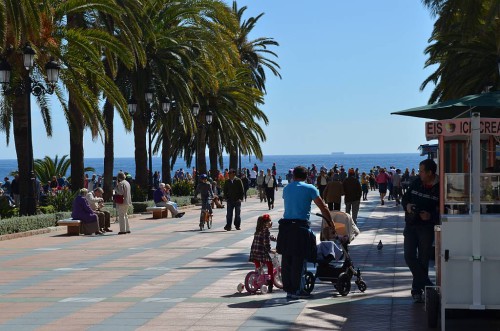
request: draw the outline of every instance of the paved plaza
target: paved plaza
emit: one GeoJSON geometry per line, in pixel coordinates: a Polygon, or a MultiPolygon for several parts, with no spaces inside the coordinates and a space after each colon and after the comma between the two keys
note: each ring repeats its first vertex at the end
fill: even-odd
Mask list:
{"type": "MultiPolygon", "coordinates": [[[[117,236],[118,224],[113,224],[113,233],[102,236],[67,236],[63,230],[22,238],[0,241],[0,330],[199,330],[381,330],[427,330],[424,304],[414,304],[409,295],[411,276],[403,260],[403,238],[404,214],[401,208],[389,201],[382,207],[377,201],[375,192],[369,192],[369,201],[362,202],[358,222],[362,234],[350,245],[350,253],[356,267],[360,268],[368,287],[365,293],[359,292],[353,281],[352,292],[344,297],[338,295],[331,283],[318,282],[310,299],[287,302],[284,291],[276,290],[272,293],[252,295],[236,292],[237,285],[254,266],[247,260],[257,217],[268,212],[276,224],[272,232],[277,235],[277,222],[283,212],[283,201],[279,189],[274,210],[269,211],[266,204],[253,197],[242,205],[242,231],[224,231],[225,209],[214,209],[214,227],[201,233],[198,227],[199,207],[188,207],[183,218],[153,220],[150,215],[137,215],[130,219],[132,234],[117,236]],[[376,248],[381,239],[384,245],[381,251],[376,248]]],[[[470,318],[449,323],[451,329],[478,329],[476,324],[471,328],[467,324],[470,318]]],[[[312,219],[313,229],[318,233],[320,219],[314,215],[312,219]]]]}

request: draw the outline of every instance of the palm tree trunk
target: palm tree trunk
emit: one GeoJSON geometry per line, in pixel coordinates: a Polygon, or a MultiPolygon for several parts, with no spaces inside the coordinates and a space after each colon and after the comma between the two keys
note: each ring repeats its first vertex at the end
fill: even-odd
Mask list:
{"type": "Polygon", "coordinates": [[[238,166],[238,154],[237,150],[233,151],[230,151],[229,156],[229,168],[237,170],[238,166]]]}
{"type": "Polygon", "coordinates": [[[197,154],[196,158],[197,162],[196,166],[197,174],[206,174],[207,172],[206,155],[206,130],[205,126],[201,126],[199,131],[197,135],[197,143],[196,154],[197,154]]]}
{"type": "MultiPolygon", "coordinates": [[[[26,95],[21,95],[23,96],[16,97],[13,102],[13,127],[14,139],[17,157],[19,176],[20,203],[19,210],[20,215],[28,215],[28,198],[29,186],[31,181],[28,175],[29,169],[29,163],[33,156],[29,157],[28,152],[28,144],[30,143],[28,140],[28,113],[30,104],[27,100],[26,95]]],[[[31,96],[29,93],[28,98],[31,96]]]]}
{"type": "Polygon", "coordinates": [[[143,190],[148,188],[147,156],[146,139],[146,129],[147,127],[145,121],[142,116],[142,113],[138,113],[133,117],[134,123],[134,129],[135,157],[136,166],[135,179],[135,183],[143,190]]]}
{"type": "MultiPolygon", "coordinates": [[[[70,152],[71,168],[71,190],[74,192],[84,187],[84,150],[83,146],[84,126],[84,121],[83,116],[78,107],[73,100],[72,93],[69,93],[68,111],[69,115],[70,152]]],[[[77,14],[73,15],[68,15],[67,22],[68,27],[79,28],[85,27],[83,15],[81,14],[77,14]]]]}
{"type": "Polygon", "coordinates": [[[162,151],[162,175],[161,173],[162,182],[167,184],[171,184],[171,168],[170,164],[171,156],[171,141],[168,133],[164,126],[163,128],[163,132],[162,151]]]}
{"type": "Polygon", "coordinates": [[[84,187],[84,150],[83,146],[84,126],[84,121],[83,116],[73,101],[72,95],[70,92],[69,97],[68,112],[69,110],[69,117],[70,149],[71,171],[71,190],[74,192],[84,187]]]}
{"type": "Polygon", "coordinates": [[[103,185],[104,195],[103,197],[105,201],[110,201],[112,197],[113,189],[113,179],[114,157],[114,129],[113,125],[114,113],[114,108],[112,104],[106,99],[103,112],[107,129],[106,139],[104,143],[104,181],[103,185]]]}
{"type": "Polygon", "coordinates": [[[216,178],[218,167],[218,157],[219,159],[217,144],[215,140],[211,137],[210,136],[208,140],[209,150],[210,171],[211,178],[215,180],[216,178]]]}

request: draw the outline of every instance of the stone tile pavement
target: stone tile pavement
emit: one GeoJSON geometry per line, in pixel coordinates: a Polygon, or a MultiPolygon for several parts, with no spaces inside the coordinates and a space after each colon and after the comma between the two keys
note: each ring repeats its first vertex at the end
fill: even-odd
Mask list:
{"type": "MultiPolygon", "coordinates": [[[[270,294],[252,295],[236,292],[236,286],[254,266],[247,261],[257,216],[267,212],[276,221],[282,216],[283,208],[280,190],[273,210],[268,212],[266,203],[259,203],[256,198],[249,198],[242,208],[242,230],[226,232],[222,229],[225,223],[225,210],[215,209],[213,229],[200,232],[198,228],[199,207],[190,207],[184,218],[153,220],[148,214],[131,218],[131,234],[119,236],[117,223],[113,225],[113,233],[102,236],[70,237],[59,231],[0,242],[0,330],[273,330],[426,330],[426,315],[422,304],[413,304],[409,295],[411,276],[404,263],[402,243],[403,211],[390,202],[383,206],[377,205],[376,192],[370,192],[368,201],[362,203],[358,221],[362,234],[350,245],[350,253],[356,267],[360,268],[368,287],[365,293],[359,292],[353,283],[352,293],[345,297],[339,296],[331,283],[317,282],[312,299],[287,302],[284,292],[277,290],[270,294]],[[380,239],[384,245],[383,250],[376,250],[380,239]]],[[[451,331],[467,324],[460,320],[454,324],[450,322],[451,331]]],[[[318,230],[320,222],[319,217],[312,217],[313,229],[318,230]]],[[[484,327],[493,325],[488,321],[484,327]]]]}

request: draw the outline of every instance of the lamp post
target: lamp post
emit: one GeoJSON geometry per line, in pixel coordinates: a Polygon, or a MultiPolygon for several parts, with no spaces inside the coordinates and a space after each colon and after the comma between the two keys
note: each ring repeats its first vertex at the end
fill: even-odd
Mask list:
{"type": "MultiPolygon", "coordinates": [[[[149,165],[148,188],[148,199],[152,199],[153,183],[153,178],[152,155],[152,125],[153,119],[156,113],[153,106],[154,92],[153,86],[151,86],[146,89],[144,97],[145,100],[148,105],[148,111],[143,112],[143,115],[148,122],[148,161],[149,165]]],[[[131,116],[133,117],[137,110],[137,102],[135,98],[131,97],[128,102],[128,110],[131,116]]],[[[169,98],[166,97],[161,100],[161,109],[164,114],[168,113],[171,107],[171,102],[169,98]]]]}
{"type": "Polygon", "coordinates": [[[47,88],[39,81],[32,79],[30,74],[34,66],[34,60],[36,53],[28,42],[23,49],[23,64],[27,72],[25,78],[16,86],[10,86],[10,79],[12,68],[5,58],[0,63],[0,85],[2,85],[2,94],[7,95],[24,96],[27,109],[27,147],[28,169],[27,173],[20,173],[21,180],[30,178],[30,184],[28,187],[27,197],[23,197],[25,203],[21,203],[20,213],[23,215],[32,215],[36,213],[37,201],[35,191],[36,178],[34,172],[34,168],[32,134],[31,105],[31,94],[37,97],[47,94],[53,94],[59,77],[60,65],[52,59],[45,65],[47,80],[47,88]]]}

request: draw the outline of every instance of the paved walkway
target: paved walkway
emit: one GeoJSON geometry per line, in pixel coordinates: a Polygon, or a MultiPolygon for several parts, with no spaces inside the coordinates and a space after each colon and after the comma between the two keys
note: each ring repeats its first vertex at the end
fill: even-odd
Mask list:
{"type": "MultiPolygon", "coordinates": [[[[103,236],[70,237],[58,232],[0,242],[0,330],[273,330],[295,329],[390,330],[426,330],[426,316],[422,304],[413,304],[409,295],[411,276],[404,263],[402,244],[403,211],[390,202],[383,206],[377,205],[375,192],[370,192],[369,199],[374,200],[362,203],[358,223],[362,233],[352,244],[350,251],[355,266],[360,268],[369,289],[364,293],[359,292],[353,283],[353,291],[346,297],[339,296],[330,283],[317,282],[312,299],[287,302],[283,291],[277,290],[272,294],[252,295],[237,292],[236,288],[253,265],[247,262],[257,216],[268,212],[276,223],[284,211],[280,191],[277,195],[276,208],[269,212],[266,205],[251,197],[244,204],[242,214],[242,230],[226,232],[222,229],[225,223],[225,210],[215,209],[213,229],[200,232],[198,226],[199,208],[191,207],[183,218],[155,220],[145,214],[131,219],[131,234],[117,236],[118,224],[113,224],[114,233],[103,236]],[[380,239],[384,245],[383,250],[376,250],[380,239]]],[[[318,230],[320,219],[313,217],[313,229],[318,230]]]]}

